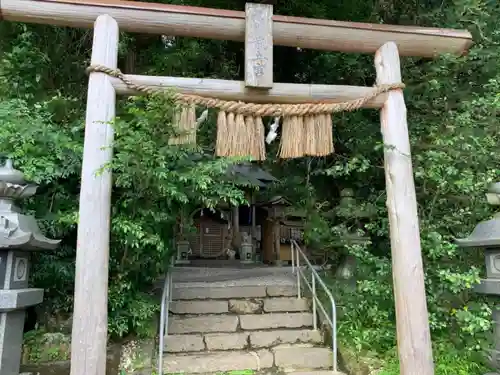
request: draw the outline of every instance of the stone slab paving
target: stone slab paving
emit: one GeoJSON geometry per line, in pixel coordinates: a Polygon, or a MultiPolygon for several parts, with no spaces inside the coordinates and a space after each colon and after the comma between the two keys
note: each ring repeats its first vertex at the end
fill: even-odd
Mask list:
{"type": "Polygon", "coordinates": [[[335,371],[319,370],[315,370],[317,371],[312,370],[306,371],[292,371],[294,370],[285,372],[288,375],[345,375],[347,374],[338,371],[334,372],[335,371]]]}
{"type": "Polygon", "coordinates": [[[238,327],[244,330],[261,330],[287,328],[294,328],[311,327],[313,323],[313,317],[311,313],[307,312],[302,312],[298,313],[280,313],[258,314],[232,315],[210,315],[188,316],[176,315],[169,318],[168,334],[214,333],[219,332],[236,332],[238,327]]]}
{"type": "Polygon", "coordinates": [[[228,302],[224,301],[203,300],[195,301],[191,301],[174,301],[170,303],[169,308],[171,313],[176,314],[221,314],[229,312],[229,306],[228,302]]]}
{"type": "Polygon", "coordinates": [[[231,284],[241,282],[243,279],[246,286],[249,281],[254,285],[259,285],[259,280],[268,280],[269,277],[276,277],[276,281],[296,281],[296,275],[293,274],[291,267],[264,267],[266,266],[247,269],[220,267],[222,268],[188,267],[173,267],[173,279],[174,283],[188,283],[199,282],[204,283],[223,282],[227,282],[231,284]]]}
{"type": "Polygon", "coordinates": [[[262,313],[291,312],[300,312],[309,311],[309,302],[305,299],[298,299],[295,297],[279,297],[271,298],[251,298],[243,299],[213,300],[209,299],[205,300],[179,300],[171,302],[169,308],[171,313],[178,315],[226,314],[229,313],[240,314],[258,314],[262,313]]]}
{"type": "Polygon", "coordinates": [[[263,312],[294,312],[309,311],[309,305],[307,300],[302,298],[300,299],[293,297],[280,297],[276,298],[268,298],[263,301],[263,312]]]}
{"type": "Polygon", "coordinates": [[[208,352],[200,354],[180,355],[174,355],[166,356],[163,363],[164,367],[164,373],[204,373],[240,370],[246,370],[250,369],[257,370],[273,367],[274,361],[274,355],[268,350],[261,350],[252,352],[243,351],[223,352],[208,352]]]}
{"type": "Polygon", "coordinates": [[[332,368],[333,364],[333,356],[330,348],[316,347],[309,347],[305,345],[296,345],[278,346],[271,349],[274,355],[275,366],[286,369],[319,369],[332,368]]]}
{"type": "Polygon", "coordinates": [[[241,330],[263,330],[268,329],[291,328],[311,327],[313,323],[313,318],[312,313],[306,312],[302,312],[298,313],[280,313],[256,314],[240,315],[239,318],[241,330]]]}
{"type": "Polygon", "coordinates": [[[272,297],[293,296],[297,296],[297,287],[294,285],[272,285],[267,287],[266,291],[268,296],[272,297]]]}
{"type": "Polygon", "coordinates": [[[243,300],[229,300],[228,305],[229,311],[233,313],[240,314],[253,314],[262,313],[264,303],[264,299],[247,299],[243,300]]]}
{"type": "Polygon", "coordinates": [[[249,340],[251,348],[257,348],[270,347],[282,344],[305,343],[321,344],[323,340],[321,332],[317,330],[304,329],[302,330],[283,330],[261,331],[249,332],[249,340]]]}
{"type": "Polygon", "coordinates": [[[282,375],[291,370],[296,371],[291,375],[336,375],[330,371],[313,371],[317,369],[328,369],[332,367],[332,354],[329,348],[319,347],[323,341],[322,332],[312,329],[313,319],[308,301],[304,299],[297,299],[296,277],[290,268],[242,268],[238,269],[182,267],[174,269],[173,301],[170,306],[169,334],[165,339],[165,348],[168,353],[164,358],[164,373],[209,374],[246,370],[258,371],[258,375],[282,375]]]}
{"type": "Polygon", "coordinates": [[[285,346],[253,351],[231,351],[213,352],[195,353],[180,355],[169,355],[164,358],[164,373],[208,373],[241,370],[259,370],[275,368],[279,368],[286,372],[289,369],[303,369],[312,370],[320,368],[331,368],[332,362],[331,350],[327,348],[309,347],[304,345],[285,346]]]}
{"type": "MultiPolygon", "coordinates": [[[[185,288],[222,287],[255,286],[268,286],[273,285],[280,286],[292,286],[296,285],[296,275],[294,275],[290,267],[277,268],[275,267],[261,267],[246,269],[221,268],[185,267],[173,268],[173,278],[174,288],[185,288]]],[[[163,280],[159,280],[156,286],[161,287],[163,284],[163,280]]]]}
{"type": "Polygon", "coordinates": [[[174,285],[172,293],[173,293],[173,300],[191,300],[222,299],[239,299],[254,298],[277,297],[297,297],[297,287],[294,285],[272,285],[268,286],[264,285],[246,285],[227,287],[229,286],[218,286],[211,284],[207,284],[203,286],[187,286],[189,287],[174,285]]]}
{"type": "Polygon", "coordinates": [[[169,334],[180,334],[201,333],[224,332],[235,332],[237,329],[239,320],[237,315],[205,315],[201,316],[190,317],[172,316],[169,320],[169,325],[168,330],[169,334]]]}
{"type": "Polygon", "coordinates": [[[202,351],[206,349],[204,340],[204,336],[201,334],[194,334],[172,335],[172,334],[165,337],[164,346],[166,352],[170,353],[193,352],[202,351]]]}
{"type": "Polygon", "coordinates": [[[220,350],[238,350],[247,348],[256,349],[268,348],[283,344],[307,343],[314,344],[321,344],[323,340],[321,332],[316,330],[304,329],[293,329],[289,330],[254,331],[227,333],[191,334],[177,335],[170,335],[165,337],[165,351],[169,353],[178,353],[197,352],[207,350],[215,351],[220,350]]]}
{"type": "Polygon", "coordinates": [[[174,286],[173,291],[173,300],[193,300],[216,299],[233,299],[256,298],[263,298],[267,296],[266,286],[237,286],[233,287],[221,286],[217,286],[209,285],[211,286],[195,287],[184,287],[174,286]]]}
{"type": "Polygon", "coordinates": [[[209,334],[205,335],[205,340],[206,346],[208,351],[227,350],[239,350],[244,349],[249,346],[249,334],[244,332],[238,332],[236,333],[221,333],[209,334]]]}

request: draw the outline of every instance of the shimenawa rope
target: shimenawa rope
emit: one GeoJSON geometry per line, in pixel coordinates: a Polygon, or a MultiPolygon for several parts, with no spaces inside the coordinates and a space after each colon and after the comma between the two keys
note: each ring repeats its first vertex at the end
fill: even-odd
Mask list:
{"type": "MultiPolygon", "coordinates": [[[[259,161],[265,159],[264,129],[262,116],[283,117],[280,157],[285,158],[301,157],[305,155],[318,156],[324,156],[333,153],[333,140],[331,114],[339,112],[357,110],[379,95],[397,89],[402,89],[406,86],[402,83],[377,85],[366,95],[357,99],[339,103],[324,103],[320,102],[293,104],[265,104],[223,100],[196,95],[173,92],[171,98],[182,106],[181,113],[177,116],[178,128],[187,132],[187,135],[183,135],[171,140],[173,144],[196,142],[196,125],[195,106],[202,106],[208,108],[215,108],[219,110],[216,152],[217,156],[251,156],[259,161]]],[[[131,90],[151,95],[164,93],[167,89],[137,84],[118,69],[113,69],[99,64],[89,65],[86,70],[88,74],[95,72],[104,73],[120,80],[131,90]]]]}

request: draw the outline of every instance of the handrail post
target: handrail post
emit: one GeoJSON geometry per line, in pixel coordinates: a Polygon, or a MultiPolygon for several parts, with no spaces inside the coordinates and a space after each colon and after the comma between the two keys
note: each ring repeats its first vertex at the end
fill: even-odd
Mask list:
{"type": "Polygon", "coordinates": [[[314,273],[311,273],[312,285],[313,306],[313,326],[314,330],[317,330],[317,307],[316,305],[317,303],[316,298],[317,300],[316,289],[316,279],[314,273]]]}
{"type": "Polygon", "coordinates": [[[174,261],[174,257],[172,257],[169,264],[168,264],[163,288],[161,302],[160,320],[159,337],[158,362],[157,366],[158,370],[158,374],[163,374],[163,362],[164,342],[165,336],[169,335],[168,334],[168,329],[170,304],[173,298],[173,272],[172,272],[174,261]]]}
{"type": "MultiPolygon", "coordinates": [[[[296,257],[297,255],[297,268],[296,272],[297,276],[297,289],[298,287],[297,294],[297,298],[300,299],[301,297],[301,276],[300,263],[300,259],[298,250],[297,249],[296,257]]],[[[295,245],[297,248],[298,249],[298,246],[299,245],[295,245]]]]}
{"type": "Polygon", "coordinates": [[[337,370],[337,321],[336,306],[334,298],[328,286],[324,282],[304,253],[296,242],[297,241],[291,240],[292,246],[296,253],[295,254],[294,258],[296,262],[296,267],[298,290],[298,298],[301,298],[301,278],[303,277],[307,287],[312,294],[313,300],[313,326],[316,331],[318,328],[318,308],[320,309],[326,321],[329,325],[331,329],[333,370],[335,373],[337,370]],[[323,289],[330,301],[331,305],[331,318],[329,316],[317,294],[317,284],[323,289]],[[311,273],[311,284],[300,268],[300,257],[303,256],[304,267],[309,269],[311,273]]]}
{"type": "Polygon", "coordinates": [[[173,274],[171,269],[169,273],[170,278],[169,283],[169,299],[168,301],[169,303],[173,301],[173,274]]]}
{"type": "Polygon", "coordinates": [[[332,306],[332,347],[333,363],[333,367],[334,371],[337,371],[337,332],[336,315],[335,306],[332,306]]]}
{"type": "Polygon", "coordinates": [[[293,241],[291,243],[290,250],[291,248],[291,252],[292,270],[293,275],[295,272],[295,245],[293,241]]]}

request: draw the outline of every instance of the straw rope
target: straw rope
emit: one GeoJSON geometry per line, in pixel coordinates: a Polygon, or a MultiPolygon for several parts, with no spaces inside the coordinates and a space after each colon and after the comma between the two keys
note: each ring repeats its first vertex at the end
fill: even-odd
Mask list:
{"type": "MultiPolygon", "coordinates": [[[[397,83],[393,84],[384,84],[375,86],[370,93],[358,99],[339,103],[320,103],[280,104],[270,104],[248,103],[237,101],[230,101],[196,95],[179,93],[173,93],[172,97],[174,101],[181,102],[185,104],[193,104],[203,106],[209,108],[216,108],[221,111],[250,116],[257,116],[261,117],[270,116],[296,116],[315,115],[357,110],[379,95],[397,89],[402,89],[406,86],[402,83],[397,83]]],[[[91,65],[86,69],[87,73],[98,72],[120,79],[129,89],[151,95],[164,92],[165,88],[152,87],[144,85],[136,84],[118,69],[114,69],[101,65],[91,65]]]]}
{"type": "MultiPolygon", "coordinates": [[[[265,141],[265,129],[262,118],[268,116],[283,119],[279,151],[279,156],[286,159],[306,156],[325,156],[334,152],[333,142],[332,113],[357,110],[379,95],[395,89],[401,89],[406,86],[402,83],[377,85],[366,95],[354,100],[338,103],[317,102],[294,104],[262,104],[225,100],[197,95],[179,93],[174,91],[171,96],[176,103],[176,115],[174,123],[178,134],[169,140],[169,144],[196,144],[196,133],[199,124],[196,119],[196,106],[202,106],[219,110],[217,121],[217,131],[215,155],[225,157],[245,157],[249,156],[255,160],[265,160],[266,156],[265,141]]],[[[114,69],[101,65],[92,65],[87,68],[87,73],[97,72],[106,74],[122,81],[129,89],[150,95],[155,95],[163,93],[168,89],[161,87],[154,87],[138,84],[118,69],[114,69]]]]}

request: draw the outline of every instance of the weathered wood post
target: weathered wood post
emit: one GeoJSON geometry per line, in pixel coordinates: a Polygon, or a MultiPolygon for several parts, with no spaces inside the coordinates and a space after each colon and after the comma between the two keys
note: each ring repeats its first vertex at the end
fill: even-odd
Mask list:
{"type": "MultiPolygon", "coordinates": [[[[433,375],[434,370],[431,341],[426,300],[416,197],[413,174],[405,104],[402,90],[394,90],[389,93],[386,101],[381,110],[381,129],[384,146],[384,158],[391,245],[398,347],[401,375],[433,375]]],[[[401,83],[400,61],[398,49],[395,43],[387,42],[375,54],[375,64],[377,75],[377,84],[401,83]]]]}
{"type": "MultiPolygon", "coordinates": [[[[116,95],[109,76],[105,74],[92,72],[89,79],[86,114],[85,133],[79,207],[79,223],[78,227],[74,307],[71,352],[71,375],[105,375],[106,363],[107,330],[108,273],[110,226],[110,205],[112,184],[111,171],[107,169],[100,171],[112,158],[113,127],[110,123],[115,118],[115,105],[116,95]]],[[[117,68],[119,30],[117,22],[109,15],[100,15],[95,22],[91,64],[101,64],[111,68],[117,68]]]]}
{"type": "Polygon", "coordinates": [[[268,4],[246,3],[245,54],[245,86],[254,88],[269,89],[273,87],[273,23],[272,19],[273,13],[273,4],[268,4]]]}

